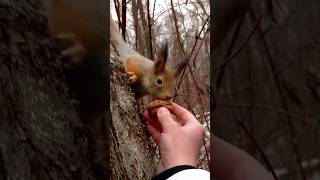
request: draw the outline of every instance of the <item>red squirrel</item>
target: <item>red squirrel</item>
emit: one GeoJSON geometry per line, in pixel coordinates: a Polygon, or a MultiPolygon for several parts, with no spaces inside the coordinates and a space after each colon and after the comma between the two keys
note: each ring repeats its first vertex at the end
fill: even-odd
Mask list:
{"type": "Polygon", "coordinates": [[[118,51],[121,59],[123,60],[126,72],[131,80],[134,81],[134,90],[139,98],[145,95],[150,95],[156,99],[164,100],[172,98],[174,95],[176,83],[176,79],[186,65],[187,60],[183,62],[175,68],[166,67],[167,58],[168,54],[168,46],[165,42],[160,48],[159,52],[157,53],[155,61],[153,61],[141,55],[132,49],[123,39],[114,21],[110,18],[110,40],[114,42],[117,46],[118,51]]]}
{"type": "MultiPolygon", "coordinates": [[[[103,0],[48,0],[47,7],[49,25],[49,29],[52,35],[55,36],[58,41],[58,45],[62,50],[62,55],[71,57],[71,63],[77,63],[82,61],[88,53],[104,54],[107,42],[106,35],[107,19],[105,19],[105,8],[108,2],[103,0]]],[[[133,84],[133,90],[136,94],[136,98],[139,99],[146,95],[150,95],[155,99],[166,100],[172,98],[174,95],[176,83],[176,79],[179,75],[186,64],[186,61],[182,63],[175,68],[166,67],[168,51],[168,47],[167,43],[163,44],[157,54],[155,61],[153,61],[141,55],[134,50],[125,42],[110,15],[110,40],[116,45],[121,59],[124,65],[126,72],[133,84]]]]}

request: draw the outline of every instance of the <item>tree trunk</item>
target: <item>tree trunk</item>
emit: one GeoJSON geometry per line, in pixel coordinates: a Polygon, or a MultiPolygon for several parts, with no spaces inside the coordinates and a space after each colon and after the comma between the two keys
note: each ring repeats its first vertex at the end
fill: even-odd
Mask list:
{"type": "MultiPolygon", "coordinates": [[[[27,1],[0,1],[0,89],[0,179],[43,180],[97,179],[102,180],[108,179],[111,169],[108,163],[109,157],[108,146],[111,141],[111,150],[112,179],[149,179],[155,172],[156,162],[155,151],[146,135],[145,128],[137,113],[137,107],[123,76],[116,77],[115,73],[123,74],[118,67],[112,71],[112,99],[111,103],[112,115],[112,121],[104,107],[104,112],[96,112],[96,105],[90,108],[78,105],[78,101],[71,97],[73,91],[70,85],[71,78],[66,74],[62,68],[58,54],[53,47],[49,37],[46,17],[42,16],[43,9],[39,0],[27,1]],[[110,133],[112,138],[107,138],[110,133]],[[112,133],[109,132],[111,126],[112,133]],[[115,78],[119,78],[118,82],[115,78]]],[[[84,86],[91,87],[90,80],[94,80],[89,71],[84,71],[90,78],[86,80],[84,86]]],[[[106,87],[102,85],[91,88],[98,91],[96,87],[106,87]]]]}
{"type": "Polygon", "coordinates": [[[142,117],[138,113],[138,106],[136,101],[128,84],[128,79],[126,76],[122,65],[115,53],[113,48],[111,48],[110,57],[112,73],[110,83],[111,88],[110,92],[111,100],[111,114],[112,118],[111,127],[111,161],[113,174],[112,175],[112,179],[150,179],[156,172],[156,155],[155,147],[151,143],[148,135],[146,131],[145,122],[143,122],[142,117]]]}
{"type": "Polygon", "coordinates": [[[133,20],[135,35],[135,47],[138,52],[142,54],[143,52],[143,48],[142,50],[143,45],[141,35],[141,30],[139,20],[138,13],[138,9],[136,0],[132,0],[132,12],[133,20]]]}
{"type": "Polygon", "coordinates": [[[144,42],[145,46],[144,47],[145,53],[142,54],[145,55],[145,56],[151,59],[153,59],[152,55],[150,50],[151,50],[150,38],[150,34],[148,26],[147,17],[145,13],[143,8],[144,6],[141,0],[137,0],[137,5],[139,9],[139,12],[142,24],[141,29],[142,32],[145,36],[146,37],[144,42]]]}
{"type": "MultiPolygon", "coordinates": [[[[107,154],[103,153],[106,149],[105,126],[100,126],[105,122],[101,118],[95,117],[86,122],[82,121],[75,105],[69,95],[65,77],[58,59],[49,39],[46,18],[39,13],[44,11],[39,1],[0,1],[0,77],[0,110],[0,179],[42,180],[83,179],[107,179],[107,154]]],[[[83,113],[82,117],[87,114],[83,113]]]]}

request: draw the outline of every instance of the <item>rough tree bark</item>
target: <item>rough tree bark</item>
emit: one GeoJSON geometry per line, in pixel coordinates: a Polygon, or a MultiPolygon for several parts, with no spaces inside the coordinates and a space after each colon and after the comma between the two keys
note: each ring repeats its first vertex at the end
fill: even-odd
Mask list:
{"type": "Polygon", "coordinates": [[[112,116],[111,129],[111,161],[113,174],[112,175],[112,179],[150,179],[156,172],[156,161],[157,161],[155,148],[151,142],[147,133],[146,130],[145,124],[142,119],[141,114],[138,114],[138,106],[136,101],[128,84],[128,79],[125,75],[123,67],[120,62],[113,46],[111,46],[110,59],[110,63],[112,71],[111,75],[110,86],[111,112],[112,116]]]}
{"type": "MultiPolygon", "coordinates": [[[[108,111],[98,113],[90,110],[84,111],[72,97],[70,89],[57,52],[53,47],[47,30],[47,20],[43,13],[43,9],[39,0],[25,1],[0,1],[0,118],[0,179],[43,180],[97,179],[102,180],[109,179],[110,168],[108,162],[109,158],[108,143],[112,142],[111,151],[112,179],[149,179],[155,172],[156,163],[155,150],[152,146],[145,131],[144,123],[140,120],[132,93],[127,85],[119,64],[112,63],[112,82],[111,97],[112,121],[109,121],[108,111]],[[110,139],[108,139],[108,133],[110,126],[112,131],[110,139]]],[[[118,62],[113,55],[111,61],[118,62]]]]}

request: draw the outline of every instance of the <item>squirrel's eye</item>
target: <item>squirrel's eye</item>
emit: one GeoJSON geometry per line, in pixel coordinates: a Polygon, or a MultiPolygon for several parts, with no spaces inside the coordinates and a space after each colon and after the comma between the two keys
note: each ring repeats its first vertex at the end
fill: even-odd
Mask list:
{"type": "Polygon", "coordinates": [[[161,79],[157,79],[157,84],[162,84],[162,80],[161,79]]]}

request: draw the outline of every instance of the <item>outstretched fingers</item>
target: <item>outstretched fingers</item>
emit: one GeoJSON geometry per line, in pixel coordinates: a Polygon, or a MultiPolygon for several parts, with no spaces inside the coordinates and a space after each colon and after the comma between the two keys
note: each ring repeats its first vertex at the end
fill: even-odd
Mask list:
{"type": "Polygon", "coordinates": [[[175,103],[172,103],[172,108],[170,109],[173,114],[177,117],[176,119],[183,125],[187,125],[191,123],[198,123],[198,120],[194,117],[192,113],[189,112],[189,111],[175,103]]]}
{"type": "Polygon", "coordinates": [[[170,131],[171,128],[174,128],[180,125],[173,119],[173,118],[169,110],[163,107],[161,107],[157,112],[157,116],[160,123],[163,129],[163,132],[167,132],[170,131]]]}

